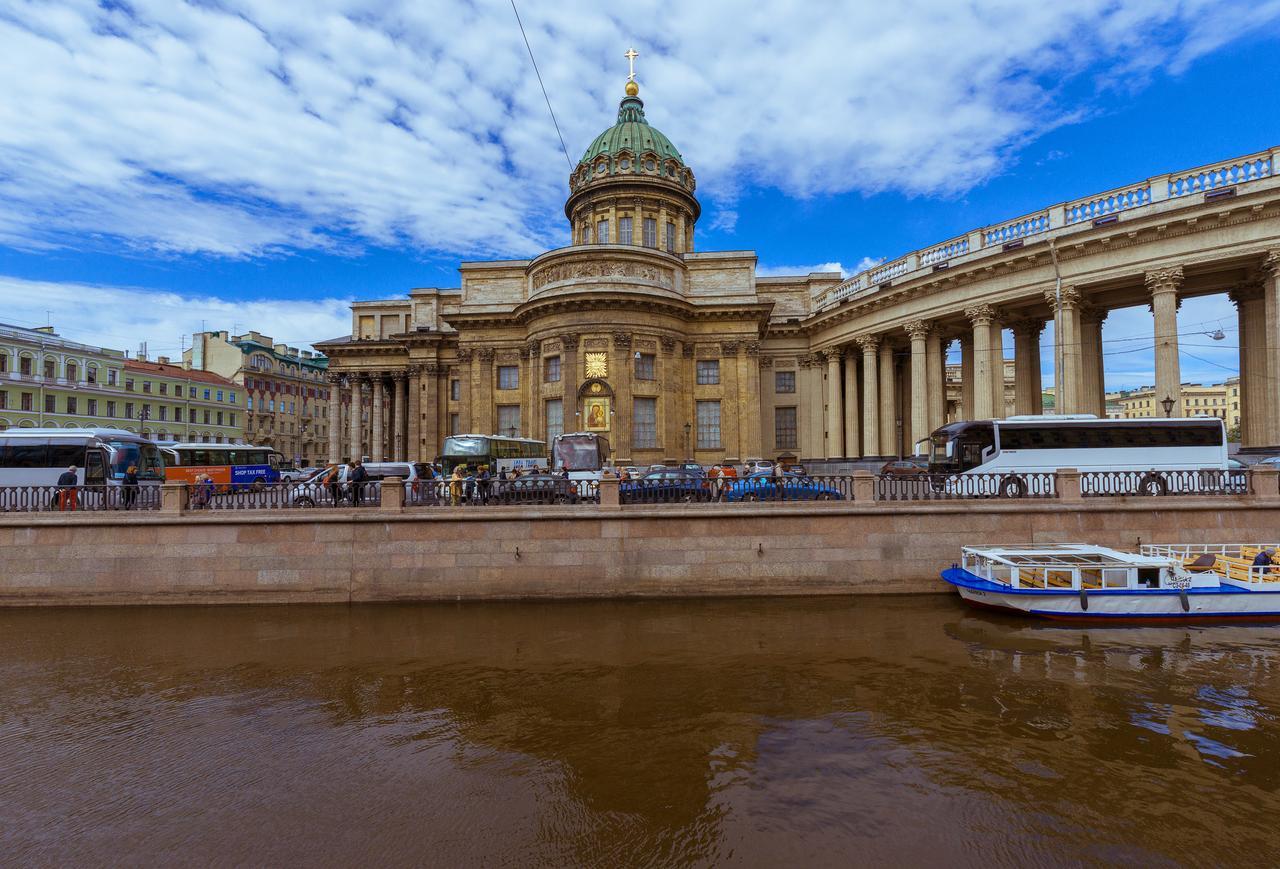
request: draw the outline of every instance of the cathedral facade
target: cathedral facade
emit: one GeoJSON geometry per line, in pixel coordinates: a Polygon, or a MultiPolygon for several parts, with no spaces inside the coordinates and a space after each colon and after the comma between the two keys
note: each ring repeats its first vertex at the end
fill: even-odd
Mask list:
{"type": "Polygon", "coordinates": [[[504,434],[549,440],[561,432],[595,431],[609,438],[615,465],[644,465],[690,458],[705,463],[744,461],[800,451],[802,369],[820,364],[797,327],[809,312],[809,300],[842,282],[840,273],[823,273],[791,278],[758,278],[753,251],[698,252],[695,230],[700,214],[694,173],[668,138],[648,123],[634,82],[629,82],[614,125],[595,138],[570,176],[566,210],[572,244],[530,259],[461,263],[459,289],[414,288],[405,299],[353,304],[351,335],[315,345],[330,358],[330,399],[343,408],[343,421],[330,431],[330,459],[363,456],[431,461],[449,433],[504,434]]]}

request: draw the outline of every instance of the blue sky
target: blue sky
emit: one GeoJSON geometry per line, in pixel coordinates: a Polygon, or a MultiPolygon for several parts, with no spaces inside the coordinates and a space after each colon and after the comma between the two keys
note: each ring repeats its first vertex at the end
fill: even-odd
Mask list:
{"type": "MultiPolygon", "coordinates": [[[[565,242],[566,165],[508,4],[318,0],[303,14],[267,1],[0,2],[0,75],[14,85],[0,102],[0,320],[35,326],[49,320],[76,340],[177,354],[181,335],[201,328],[256,329],[298,345],[345,332],[349,300],[394,297],[415,286],[456,286],[458,260],[530,255],[565,242]]],[[[1273,86],[1280,2],[1077,0],[1066,8],[1030,7],[1024,2],[951,3],[911,0],[887,15],[875,4],[701,4],[637,23],[626,6],[592,3],[527,4],[521,11],[573,160],[615,113],[626,68],[621,52],[634,43],[648,118],[673,139],[699,177],[700,249],[755,249],[765,272],[805,271],[828,263],[849,270],[1065,199],[1280,144],[1280,92],[1273,86]]],[[[1237,368],[1234,311],[1224,297],[1185,302],[1180,315],[1184,332],[1225,328],[1226,340],[1185,338],[1184,380],[1220,381],[1237,368]]],[[[1106,325],[1108,384],[1114,388],[1151,382],[1152,357],[1139,338],[1151,330],[1146,311],[1114,312],[1106,325]]]]}

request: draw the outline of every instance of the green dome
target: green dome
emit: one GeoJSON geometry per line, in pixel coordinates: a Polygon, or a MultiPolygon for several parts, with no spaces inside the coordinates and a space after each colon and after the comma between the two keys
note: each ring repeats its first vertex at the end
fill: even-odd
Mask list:
{"type": "Polygon", "coordinates": [[[624,150],[636,155],[646,152],[655,152],[660,159],[673,159],[684,165],[683,160],[679,152],[666,136],[646,121],[641,100],[634,96],[626,96],[621,101],[616,124],[600,134],[586,150],[580,163],[589,163],[601,155],[612,156],[624,150]]]}

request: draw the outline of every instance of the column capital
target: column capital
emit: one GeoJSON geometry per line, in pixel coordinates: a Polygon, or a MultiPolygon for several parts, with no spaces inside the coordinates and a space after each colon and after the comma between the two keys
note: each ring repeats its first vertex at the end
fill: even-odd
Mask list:
{"type": "Polygon", "coordinates": [[[877,335],[863,335],[854,337],[854,342],[860,347],[864,355],[869,354],[874,354],[877,350],[880,343],[880,337],[877,335]]]}
{"type": "Polygon", "coordinates": [[[739,341],[723,341],[720,345],[721,355],[725,357],[733,357],[737,355],[739,347],[739,341]]]}
{"type": "Polygon", "coordinates": [[[495,348],[491,347],[479,347],[476,352],[478,358],[481,363],[492,363],[495,357],[495,348]]]}
{"type": "Polygon", "coordinates": [[[325,377],[326,381],[332,384],[340,384],[344,379],[344,375],[342,371],[330,370],[326,372],[325,377]]]}
{"type": "Polygon", "coordinates": [[[581,339],[581,334],[576,332],[566,332],[559,336],[562,347],[565,351],[576,350],[581,339]]]}
{"type": "Polygon", "coordinates": [[[1261,267],[1264,273],[1273,278],[1280,277],[1280,248],[1268,250],[1263,260],[1261,267]]]}
{"type": "Polygon", "coordinates": [[[662,350],[665,354],[673,354],[676,346],[676,339],[669,336],[660,336],[660,343],[662,350]]]}
{"type": "Polygon", "coordinates": [[[1008,328],[1017,336],[1037,338],[1041,335],[1046,327],[1046,321],[1035,319],[1016,320],[1008,324],[1008,328]]]}
{"type": "Polygon", "coordinates": [[[990,325],[996,318],[997,314],[996,309],[992,306],[984,304],[973,306],[965,309],[964,314],[975,326],[982,325],[990,325]]]}
{"type": "Polygon", "coordinates": [[[774,358],[770,356],[762,356],[759,360],[759,366],[763,369],[772,369],[774,365],[774,358]]]}
{"type": "Polygon", "coordinates": [[[1082,304],[1080,307],[1080,314],[1082,323],[1089,324],[1102,324],[1106,319],[1110,311],[1092,305],[1082,304]]]}
{"type": "Polygon", "coordinates": [[[817,353],[812,353],[804,356],[799,359],[799,366],[802,368],[811,368],[821,366],[822,362],[822,358],[817,353]]]}
{"type": "Polygon", "coordinates": [[[842,348],[828,348],[820,351],[821,356],[824,358],[828,365],[838,364],[843,356],[842,348]]]}
{"type": "Polygon", "coordinates": [[[745,354],[749,357],[756,357],[759,355],[761,345],[759,341],[745,341],[742,345],[745,354]]]}
{"type": "Polygon", "coordinates": [[[1045,290],[1044,297],[1051,310],[1057,311],[1059,297],[1064,310],[1071,310],[1077,307],[1083,298],[1076,286],[1062,286],[1060,290],[1050,289],[1045,290]]]}
{"type": "Polygon", "coordinates": [[[416,367],[414,373],[424,373],[430,376],[436,376],[447,372],[447,366],[438,362],[428,362],[416,367]]]}
{"type": "Polygon", "coordinates": [[[631,333],[624,330],[616,330],[612,332],[613,349],[618,350],[626,350],[631,348],[632,344],[632,337],[631,333]]]}
{"type": "Polygon", "coordinates": [[[693,359],[695,348],[693,343],[685,340],[682,347],[682,357],[688,359],[693,359]]]}
{"type": "Polygon", "coordinates": [[[1176,292],[1183,283],[1183,269],[1180,265],[1170,268],[1150,271],[1145,273],[1144,282],[1149,292],[1153,295],[1168,292],[1176,292]]]}
{"type": "Polygon", "coordinates": [[[1265,279],[1260,273],[1247,278],[1239,285],[1229,290],[1228,295],[1231,301],[1238,307],[1243,303],[1263,299],[1265,290],[1264,283],[1265,279]]]}
{"type": "Polygon", "coordinates": [[[408,368],[403,368],[393,369],[390,373],[390,378],[398,383],[406,380],[409,373],[408,368]]]}
{"type": "Polygon", "coordinates": [[[463,363],[469,363],[472,359],[472,349],[460,347],[456,351],[456,357],[458,362],[463,363]]]}
{"type": "Polygon", "coordinates": [[[923,340],[928,336],[932,329],[932,325],[928,321],[920,320],[914,320],[904,324],[904,329],[912,340],[923,340]]]}

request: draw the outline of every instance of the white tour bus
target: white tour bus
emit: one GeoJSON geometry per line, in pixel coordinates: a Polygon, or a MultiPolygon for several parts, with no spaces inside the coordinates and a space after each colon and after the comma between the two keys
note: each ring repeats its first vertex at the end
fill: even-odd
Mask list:
{"type": "Polygon", "coordinates": [[[500,471],[510,472],[516,469],[522,471],[545,470],[547,466],[547,446],[544,441],[526,438],[510,437],[495,435],[462,434],[445,437],[440,460],[444,477],[450,476],[457,465],[465,465],[473,469],[488,465],[492,477],[496,477],[500,471]]]}
{"type": "MultiPolygon", "coordinates": [[[[553,472],[567,472],[569,479],[598,483],[610,457],[610,442],[600,434],[591,432],[563,433],[553,438],[551,452],[551,467],[553,472]]],[[[589,485],[579,485],[580,489],[584,495],[594,494],[589,485]]]]}
{"type": "MultiPolygon", "coordinates": [[[[108,498],[115,500],[117,495],[106,490],[120,486],[128,468],[136,465],[139,483],[143,486],[159,486],[164,480],[164,464],[160,449],[151,440],[126,431],[111,429],[10,428],[0,432],[0,487],[54,486],[62,473],[71,465],[76,465],[77,484],[86,488],[80,498],[88,507],[96,504],[95,499],[108,498]]],[[[5,488],[3,498],[26,497],[5,488]]],[[[0,509],[15,509],[21,505],[0,503],[0,509]]]]}
{"type": "MultiPolygon", "coordinates": [[[[1025,483],[1014,475],[1073,468],[1083,472],[1110,471],[1147,472],[1134,479],[1134,490],[1157,495],[1176,485],[1184,489],[1221,487],[1222,475],[1204,474],[1202,482],[1193,475],[1174,483],[1149,472],[1178,470],[1227,471],[1227,440],[1223,420],[1210,417],[1163,419],[1100,419],[1092,415],[1049,415],[1041,416],[1016,416],[1005,419],[955,422],[932,433],[929,469],[932,474],[967,475],[1011,475],[1004,479],[989,477],[993,494],[1026,495],[1025,483]]],[[[1091,491],[1086,480],[1085,492],[1091,491]]]]}

